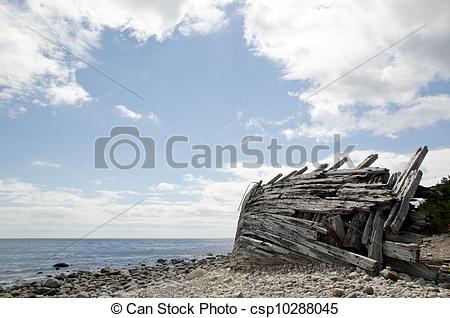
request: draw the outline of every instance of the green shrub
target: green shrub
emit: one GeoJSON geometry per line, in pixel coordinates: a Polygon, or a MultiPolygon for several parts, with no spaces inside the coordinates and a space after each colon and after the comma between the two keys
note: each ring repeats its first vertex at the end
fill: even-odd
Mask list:
{"type": "Polygon", "coordinates": [[[419,211],[429,216],[430,215],[433,232],[438,233],[442,233],[449,232],[450,228],[450,176],[444,178],[434,187],[443,194],[438,198],[432,198],[426,199],[424,203],[419,206],[419,211]]]}

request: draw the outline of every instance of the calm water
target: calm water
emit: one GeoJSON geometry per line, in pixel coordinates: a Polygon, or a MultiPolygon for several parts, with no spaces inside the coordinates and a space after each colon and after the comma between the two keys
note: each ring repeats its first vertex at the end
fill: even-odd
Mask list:
{"type": "Polygon", "coordinates": [[[61,271],[86,270],[92,270],[107,266],[122,267],[145,264],[153,266],[158,258],[170,259],[177,258],[181,259],[204,258],[208,253],[219,254],[225,254],[231,252],[233,239],[200,239],[196,240],[182,239],[86,239],[71,247],[41,266],[40,264],[77,240],[69,239],[0,239],[0,285],[7,285],[15,284],[25,280],[45,277],[46,274],[55,274],[61,271]],[[69,268],[57,271],[51,267],[58,262],[64,262],[71,264],[69,268]],[[42,270],[43,274],[36,274],[42,270]]]}

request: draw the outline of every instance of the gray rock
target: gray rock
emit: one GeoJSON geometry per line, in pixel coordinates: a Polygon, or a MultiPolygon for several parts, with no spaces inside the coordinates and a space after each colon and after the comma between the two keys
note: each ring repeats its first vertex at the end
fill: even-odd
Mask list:
{"type": "Polygon", "coordinates": [[[399,273],[398,277],[400,277],[398,278],[406,282],[411,282],[412,280],[411,278],[408,274],[404,273],[399,273]]]}
{"type": "Polygon", "coordinates": [[[366,274],[366,275],[363,276],[363,280],[367,282],[372,281],[372,277],[366,274]]]}
{"type": "Polygon", "coordinates": [[[341,297],[345,295],[345,290],[340,288],[336,288],[332,289],[332,296],[335,297],[341,297]]]}
{"type": "Polygon", "coordinates": [[[62,262],[58,263],[57,263],[52,266],[55,268],[62,268],[69,267],[69,264],[62,262]]]}
{"type": "Polygon", "coordinates": [[[61,282],[56,279],[52,278],[49,278],[43,283],[43,287],[53,288],[57,288],[61,286],[61,282]]]}
{"type": "Polygon", "coordinates": [[[372,295],[374,294],[374,290],[373,287],[369,286],[368,286],[363,289],[363,293],[367,294],[368,295],[372,295]]]}
{"type": "Polygon", "coordinates": [[[348,277],[348,278],[353,279],[357,278],[359,275],[359,273],[355,272],[353,272],[349,274],[348,277]]]}
{"type": "Polygon", "coordinates": [[[380,273],[380,275],[384,277],[386,279],[392,280],[393,281],[397,281],[398,279],[398,273],[394,271],[392,271],[387,268],[384,268],[380,273]]]}
{"type": "Polygon", "coordinates": [[[186,279],[189,280],[190,280],[202,277],[203,276],[206,274],[206,271],[202,269],[199,268],[192,271],[188,274],[186,275],[186,279]]]}
{"type": "Polygon", "coordinates": [[[89,294],[85,291],[82,291],[80,292],[74,297],[79,298],[89,298],[89,294]]]}
{"type": "Polygon", "coordinates": [[[426,280],[423,278],[419,278],[415,279],[415,282],[421,286],[425,286],[426,284],[426,280]]]}

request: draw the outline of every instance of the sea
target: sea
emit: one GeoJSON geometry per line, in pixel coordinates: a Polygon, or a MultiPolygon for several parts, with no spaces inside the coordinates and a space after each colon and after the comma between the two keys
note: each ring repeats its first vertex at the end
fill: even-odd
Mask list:
{"type": "Polygon", "coordinates": [[[13,285],[18,285],[27,281],[37,279],[43,279],[50,275],[55,275],[61,272],[84,270],[96,270],[108,266],[118,268],[146,265],[155,265],[158,259],[181,259],[185,260],[206,258],[211,255],[225,255],[231,252],[233,244],[233,239],[86,239],[79,241],[75,239],[0,239],[0,286],[6,287],[13,285]],[[68,263],[69,267],[56,270],[53,265],[60,262],[68,263]]]}

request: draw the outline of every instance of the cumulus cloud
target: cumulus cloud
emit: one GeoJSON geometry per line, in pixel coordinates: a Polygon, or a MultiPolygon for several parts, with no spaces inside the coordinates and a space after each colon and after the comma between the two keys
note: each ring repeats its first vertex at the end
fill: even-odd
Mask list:
{"type": "Polygon", "coordinates": [[[422,90],[433,81],[448,80],[450,76],[450,66],[448,59],[450,48],[448,22],[450,18],[450,3],[444,0],[421,1],[415,0],[406,2],[397,0],[387,2],[373,1],[304,1],[290,0],[281,2],[246,0],[243,11],[245,39],[255,54],[268,58],[282,65],[284,79],[302,80],[307,89],[298,93],[290,92],[291,96],[299,96],[300,101],[308,110],[310,121],[296,127],[288,127],[284,134],[291,137],[302,135],[315,137],[328,136],[334,133],[349,133],[360,130],[367,130],[379,135],[393,136],[408,128],[417,128],[431,125],[441,120],[449,120],[448,113],[442,105],[450,101],[449,94],[444,94],[435,98],[421,96],[422,90]],[[416,34],[352,73],[348,76],[309,99],[310,94],[329,83],[422,25],[427,26],[416,34]],[[384,126],[384,120],[388,120],[389,124],[384,126]]]}
{"type": "Polygon", "coordinates": [[[135,112],[129,109],[127,106],[123,105],[116,105],[115,108],[120,117],[125,118],[127,118],[137,120],[141,119],[143,117],[142,114],[135,112]]]}
{"type": "Polygon", "coordinates": [[[35,160],[30,164],[33,166],[39,167],[56,168],[60,168],[63,166],[60,164],[47,161],[41,160],[37,159],[39,160],[35,160]]]}
{"type": "Polygon", "coordinates": [[[1,1],[0,6],[0,54],[0,100],[4,103],[11,102],[17,99],[38,99],[38,104],[56,106],[63,105],[74,106],[83,104],[91,100],[90,94],[77,82],[76,75],[77,70],[88,66],[66,53],[65,49],[87,61],[92,61],[91,52],[100,47],[102,32],[106,29],[112,29],[125,33],[131,37],[143,42],[153,37],[161,42],[177,33],[184,35],[203,34],[217,30],[227,23],[224,9],[231,0],[182,0],[172,1],[114,0],[110,1],[102,0],[89,1],[85,0],[52,1],[46,0],[27,0],[19,2],[1,1]],[[58,47],[54,45],[32,30],[35,30],[59,45],[58,47]]]}
{"type": "Polygon", "coordinates": [[[151,112],[146,116],[145,116],[138,112],[132,110],[128,107],[125,105],[117,105],[116,104],[115,109],[117,113],[120,117],[134,120],[138,120],[145,119],[149,122],[154,124],[158,124],[159,122],[158,116],[153,112],[151,112]]]}

